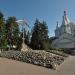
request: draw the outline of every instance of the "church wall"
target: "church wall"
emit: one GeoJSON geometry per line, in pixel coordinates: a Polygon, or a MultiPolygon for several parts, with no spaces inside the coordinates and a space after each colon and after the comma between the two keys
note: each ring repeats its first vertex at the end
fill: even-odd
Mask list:
{"type": "Polygon", "coordinates": [[[65,10],[62,23],[60,27],[58,26],[58,22],[57,24],[55,32],[55,37],[59,37],[57,39],[52,42],[52,48],[75,48],[75,24],[69,21],[69,20],[66,14],[66,12],[65,10]]]}
{"type": "Polygon", "coordinates": [[[56,44],[58,45],[53,47],[55,48],[75,48],[75,44],[73,43],[64,43],[60,44],[56,44]]]}
{"type": "Polygon", "coordinates": [[[75,43],[74,42],[70,42],[66,41],[64,42],[57,42],[51,46],[53,47],[51,48],[75,48],[75,43]]]}
{"type": "Polygon", "coordinates": [[[69,34],[65,33],[62,35],[57,39],[52,42],[52,48],[75,48],[75,38],[69,34]]]}
{"type": "Polygon", "coordinates": [[[60,32],[59,34],[59,29],[56,29],[55,32],[55,37],[59,37],[60,35],[59,36],[60,32]]]}

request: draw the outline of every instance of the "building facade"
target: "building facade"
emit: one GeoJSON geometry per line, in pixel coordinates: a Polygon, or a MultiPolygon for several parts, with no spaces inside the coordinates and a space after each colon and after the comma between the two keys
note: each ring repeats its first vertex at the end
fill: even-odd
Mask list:
{"type": "Polygon", "coordinates": [[[75,48],[75,24],[70,21],[66,13],[66,11],[64,11],[63,19],[62,22],[61,26],[58,26],[58,21],[57,24],[55,31],[55,37],[58,39],[55,39],[52,43],[52,48],[75,48]]]}

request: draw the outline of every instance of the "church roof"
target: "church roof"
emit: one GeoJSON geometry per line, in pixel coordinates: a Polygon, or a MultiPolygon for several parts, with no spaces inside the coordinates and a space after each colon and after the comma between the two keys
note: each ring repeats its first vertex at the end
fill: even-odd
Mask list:
{"type": "Polygon", "coordinates": [[[66,11],[64,11],[63,22],[62,20],[62,25],[66,25],[70,23],[70,21],[66,13],[66,11]]]}

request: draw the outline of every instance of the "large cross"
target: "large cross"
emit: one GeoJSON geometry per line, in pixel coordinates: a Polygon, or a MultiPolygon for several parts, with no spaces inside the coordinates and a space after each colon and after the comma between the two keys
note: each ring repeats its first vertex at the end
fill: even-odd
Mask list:
{"type": "Polygon", "coordinates": [[[23,29],[23,43],[22,43],[22,49],[21,49],[22,51],[27,51],[28,50],[28,47],[25,45],[24,41],[25,41],[25,34],[24,34],[24,30],[27,32],[27,29],[26,28],[29,28],[29,26],[27,23],[24,19],[23,20],[18,20],[18,21],[16,21],[18,23],[18,25],[21,25],[23,29]],[[27,27],[25,28],[25,27],[27,27]]]}

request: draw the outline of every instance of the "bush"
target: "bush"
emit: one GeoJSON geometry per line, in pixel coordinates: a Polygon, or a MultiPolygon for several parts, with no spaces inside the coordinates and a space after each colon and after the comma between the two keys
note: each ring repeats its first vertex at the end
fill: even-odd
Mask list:
{"type": "Polygon", "coordinates": [[[68,57],[69,55],[61,51],[55,50],[48,50],[46,51],[57,55],[59,55],[64,57],[68,57]]]}

